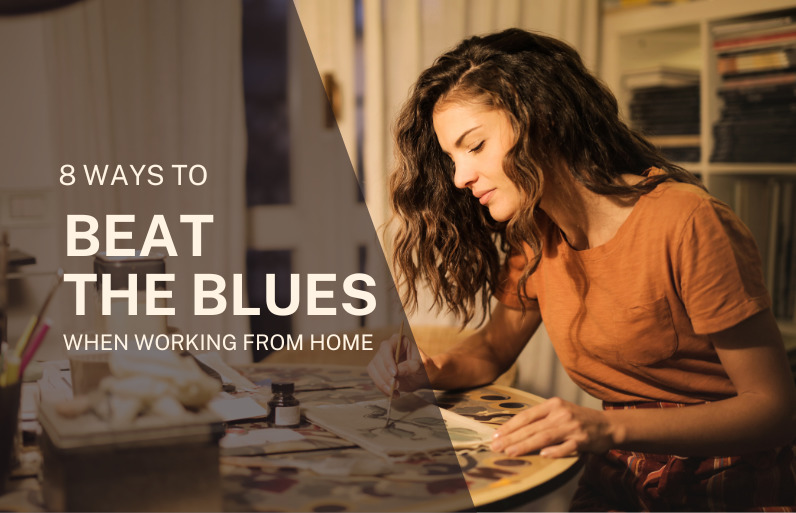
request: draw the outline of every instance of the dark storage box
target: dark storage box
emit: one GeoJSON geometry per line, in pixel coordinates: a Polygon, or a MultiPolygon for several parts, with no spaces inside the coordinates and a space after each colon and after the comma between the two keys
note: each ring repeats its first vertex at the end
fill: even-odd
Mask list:
{"type": "Polygon", "coordinates": [[[143,417],[125,429],[114,429],[92,414],[72,419],[59,417],[53,403],[43,403],[39,410],[39,419],[43,429],[41,439],[43,492],[46,508],[56,511],[222,511],[218,440],[223,434],[223,427],[219,419],[210,412],[188,414],[178,422],[156,417],[143,417]]]}

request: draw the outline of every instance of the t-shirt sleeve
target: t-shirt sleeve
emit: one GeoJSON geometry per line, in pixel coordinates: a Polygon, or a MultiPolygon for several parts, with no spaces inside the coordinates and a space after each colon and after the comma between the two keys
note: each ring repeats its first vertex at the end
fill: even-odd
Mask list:
{"type": "Polygon", "coordinates": [[[518,284],[523,274],[524,268],[526,264],[526,255],[520,253],[516,253],[507,258],[504,264],[502,272],[497,286],[494,295],[499,302],[508,307],[514,309],[522,309],[524,304],[525,309],[539,309],[536,292],[533,285],[531,275],[526,281],[525,290],[528,297],[521,297],[518,293],[518,284]]]}
{"type": "Polygon", "coordinates": [[[728,206],[714,199],[703,199],[687,219],[674,258],[675,279],[682,299],[696,334],[714,333],[731,327],[751,316],[771,306],[771,300],[764,284],[760,254],[750,231],[731,210],[728,206]]]}

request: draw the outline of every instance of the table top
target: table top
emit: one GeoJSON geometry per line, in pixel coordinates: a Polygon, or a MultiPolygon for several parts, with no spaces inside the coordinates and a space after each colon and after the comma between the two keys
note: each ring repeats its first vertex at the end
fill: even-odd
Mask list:
{"type": "MultiPolygon", "coordinates": [[[[484,449],[458,451],[454,454],[417,458],[401,463],[389,463],[389,469],[376,475],[330,474],[329,460],[342,470],[363,461],[371,461],[376,457],[311,424],[304,424],[295,430],[305,436],[303,441],[268,444],[261,455],[222,457],[222,474],[225,479],[225,510],[237,511],[256,509],[258,505],[268,504],[284,511],[365,511],[387,510],[402,511],[464,510],[483,507],[523,495],[529,500],[528,494],[561,477],[571,476],[577,469],[578,458],[549,459],[534,455],[511,457],[484,449]]],[[[383,398],[362,367],[259,364],[240,369],[254,382],[266,379],[294,382],[302,407],[317,404],[343,404],[383,398]]],[[[543,401],[537,396],[509,387],[493,385],[466,391],[436,393],[437,405],[456,413],[497,427],[523,409],[543,401]]],[[[246,428],[255,429],[266,425],[257,422],[245,424],[246,428]]]]}
{"type": "MultiPolygon", "coordinates": [[[[417,457],[401,462],[388,462],[314,425],[304,422],[294,430],[304,436],[302,440],[266,444],[249,456],[221,456],[223,510],[230,511],[440,511],[510,509],[549,493],[571,478],[579,470],[578,458],[549,459],[534,455],[511,457],[481,448],[417,457]]],[[[331,365],[278,365],[259,364],[238,368],[253,382],[286,381],[295,383],[296,396],[304,407],[316,404],[346,404],[383,398],[363,368],[331,365]]],[[[510,387],[492,385],[465,391],[435,393],[438,406],[497,427],[523,409],[541,402],[541,398],[510,387]]],[[[0,509],[33,511],[44,509],[36,479],[12,481],[12,492],[0,497],[0,509]]],[[[264,421],[246,421],[235,424],[234,429],[250,430],[267,427],[264,421]]]]}

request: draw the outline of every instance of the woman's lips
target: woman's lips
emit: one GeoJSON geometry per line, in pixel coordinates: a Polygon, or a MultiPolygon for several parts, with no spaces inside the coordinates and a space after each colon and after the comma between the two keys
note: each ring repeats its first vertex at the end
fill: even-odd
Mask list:
{"type": "Polygon", "coordinates": [[[488,191],[479,197],[479,200],[480,204],[485,205],[487,204],[493,195],[496,190],[497,189],[493,189],[488,191]]]}

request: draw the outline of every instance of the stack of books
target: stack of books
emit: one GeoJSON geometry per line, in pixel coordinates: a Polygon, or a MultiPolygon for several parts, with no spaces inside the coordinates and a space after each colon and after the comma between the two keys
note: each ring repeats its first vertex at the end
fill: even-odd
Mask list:
{"type": "Polygon", "coordinates": [[[750,176],[736,178],[732,206],[738,216],[753,233],[762,259],[764,278],[772,299],[772,310],[778,319],[787,321],[796,322],[796,180],[787,177],[777,178],[773,177],[763,178],[750,176]]]}
{"type": "Polygon", "coordinates": [[[668,159],[679,162],[695,162],[700,160],[700,121],[699,74],[697,70],[676,68],[664,66],[626,72],[623,76],[623,85],[631,94],[629,108],[631,125],[645,135],[649,141],[658,146],[668,159]]]}
{"type": "Polygon", "coordinates": [[[769,255],[769,264],[773,282],[769,290],[772,296],[772,310],[777,318],[796,322],[796,184],[793,180],[783,179],[776,184],[771,199],[777,204],[772,204],[772,234],[777,233],[773,246],[773,255],[769,255]]]}
{"type": "Polygon", "coordinates": [[[796,132],[796,23],[793,16],[781,16],[713,27],[713,31],[717,68],[720,79],[718,94],[723,103],[720,117],[713,127],[715,142],[711,160],[715,162],[768,162],[783,163],[796,162],[796,147],[793,143],[796,132]]]}

